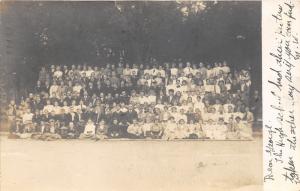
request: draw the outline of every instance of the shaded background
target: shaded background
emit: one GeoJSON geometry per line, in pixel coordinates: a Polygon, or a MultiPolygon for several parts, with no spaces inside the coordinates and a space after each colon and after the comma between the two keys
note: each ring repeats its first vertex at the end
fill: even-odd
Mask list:
{"type": "Polygon", "coordinates": [[[188,61],[195,63],[201,62],[209,63],[226,60],[232,68],[246,68],[251,67],[253,89],[261,90],[261,2],[242,2],[186,2],[182,3],[174,2],[11,2],[1,3],[0,25],[1,75],[1,88],[4,89],[2,97],[20,96],[30,92],[36,82],[41,67],[53,64],[68,65],[77,64],[104,65],[108,63],[116,63],[121,62],[150,64],[150,60],[154,58],[161,62],[177,60],[188,61]]]}

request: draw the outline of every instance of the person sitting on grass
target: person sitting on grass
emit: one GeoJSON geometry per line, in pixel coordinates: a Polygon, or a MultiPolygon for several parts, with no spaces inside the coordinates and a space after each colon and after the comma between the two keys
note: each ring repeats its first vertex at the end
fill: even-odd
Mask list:
{"type": "Polygon", "coordinates": [[[77,129],[74,123],[75,122],[69,122],[69,125],[67,131],[67,139],[74,139],[79,137],[79,132],[78,127],[77,129]]]}
{"type": "Polygon", "coordinates": [[[98,123],[95,136],[95,140],[97,141],[100,140],[107,139],[108,127],[104,120],[101,120],[99,124],[98,123]]]}
{"type": "Polygon", "coordinates": [[[165,140],[171,140],[175,139],[176,135],[175,132],[176,134],[176,129],[177,125],[174,117],[170,117],[168,121],[165,124],[164,133],[162,138],[165,140]]]}
{"type": "Polygon", "coordinates": [[[96,126],[95,125],[91,118],[89,118],[85,126],[84,131],[80,136],[79,138],[82,139],[89,139],[94,137],[95,133],[96,126]]]}
{"type": "Polygon", "coordinates": [[[43,134],[40,137],[41,140],[50,141],[54,140],[61,139],[61,136],[58,134],[55,126],[56,126],[54,119],[52,119],[49,121],[49,125],[46,125],[44,128],[43,134]]]}
{"type": "Polygon", "coordinates": [[[62,121],[59,129],[59,135],[60,135],[62,139],[67,139],[68,137],[68,127],[66,126],[64,121],[62,121]]]}
{"type": "Polygon", "coordinates": [[[216,123],[216,128],[214,133],[215,139],[221,140],[225,140],[227,136],[227,127],[225,123],[224,122],[224,118],[219,118],[217,124],[216,123]]]}
{"type": "Polygon", "coordinates": [[[128,138],[135,138],[133,139],[141,138],[143,137],[143,133],[142,129],[140,125],[136,119],[133,119],[133,123],[129,125],[127,130],[128,136],[128,138]]]}
{"type": "Polygon", "coordinates": [[[203,136],[202,127],[201,129],[201,124],[199,123],[195,123],[195,121],[194,120],[190,120],[190,122],[187,126],[187,133],[186,137],[189,139],[195,139],[202,138],[203,136]]]}
{"type": "Polygon", "coordinates": [[[161,123],[160,123],[158,119],[156,119],[155,118],[154,123],[150,128],[150,137],[153,139],[160,139],[162,137],[163,133],[163,127],[161,123]]]}
{"type": "Polygon", "coordinates": [[[203,130],[205,137],[205,138],[214,139],[215,123],[212,119],[210,119],[204,123],[203,126],[203,130]]]}
{"type": "Polygon", "coordinates": [[[23,132],[18,134],[21,139],[26,139],[31,138],[32,135],[34,131],[33,124],[32,122],[27,122],[29,123],[24,124],[24,128],[23,132]]]}
{"type": "Polygon", "coordinates": [[[180,139],[187,138],[187,131],[186,133],[187,129],[187,125],[184,119],[180,119],[178,122],[176,130],[176,134],[175,139],[180,139]]]}
{"type": "Polygon", "coordinates": [[[120,138],[122,134],[122,127],[119,123],[117,118],[114,118],[112,121],[112,122],[108,129],[108,136],[111,138],[120,138]]]}
{"type": "Polygon", "coordinates": [[[248,123],[240,120],[242,119],[238,116],[235,119],[234,128],[237,134],[237,138],[240,139],[251,140],[253,138],[252,135],[252,128],[248,127],[250,126],[246,124],[248,123]]]}

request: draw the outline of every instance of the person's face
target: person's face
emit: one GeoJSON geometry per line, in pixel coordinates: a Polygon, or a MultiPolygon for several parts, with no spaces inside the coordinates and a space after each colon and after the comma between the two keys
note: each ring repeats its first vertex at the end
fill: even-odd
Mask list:
{"type": "Polygon", "coordinates": [[[169,120],[171,123],[175,123],[175,119],[174,118],[170,118],[169,120]]]}
{"type": "Polygon", "coordinates": [[[175,107],[174,107],[170,110],[174,113],[177,112],[177,108],[175,107]]]}
{"type": "Polygon", "coordinates": [[[212,108],[211,111],[211,113],[214,113],[212,114],[216,113],[216,109],[214,108],[212,108]]]}
{"type": "Polygon", "coordinates": [[[224,124],[224,120],[223,119],[219,119],[218,123],[220,124],[224,124]]]}

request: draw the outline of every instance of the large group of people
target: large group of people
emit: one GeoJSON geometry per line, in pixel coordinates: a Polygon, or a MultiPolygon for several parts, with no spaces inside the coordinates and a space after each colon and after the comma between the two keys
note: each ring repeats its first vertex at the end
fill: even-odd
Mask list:
{"type": "MultiPolygon", "coordinates": [[[[100,140],[113,138],[146,139],[162,139],[166,140],[185,139],[252,139],[252,125],[255,119],[251,109],[250,96],[251,78],[249,69],[236,70],[232,71],[225,61],[212,64],[194,63],[153,63],[145,65],[141,64],[108,64],[104,66],[91,66],[86,64],[73,66],[52,65],[48,68],[42,66],[37,83],[32,92],[18,103],[14,99],[9,103],[7,113],[11,123],[10,136],[17,138],[28,138],[45,140],[68,139],[89,139],[100,140]]],[[[253,93],[258,95],[258,90],[253,93]]]]}

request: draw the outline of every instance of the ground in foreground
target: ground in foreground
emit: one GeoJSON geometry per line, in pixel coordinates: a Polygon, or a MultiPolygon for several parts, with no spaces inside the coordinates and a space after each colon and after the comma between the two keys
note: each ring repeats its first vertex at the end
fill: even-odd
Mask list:
{"type": "Polygon", "coordinates": [[[114,191],[138,191],[142,190],[156,191],[161,190],[184,191],[188,190],[215,191],[257,191],[262,190],[262,138],[257,138],[253,141],[174,141],[170,142],[154,141],[110,141],[98,142],[77,140],[48,142],[29,140],[10,140],[1,136],[1,191],[91,191],[95,190],[114,191]]]}

